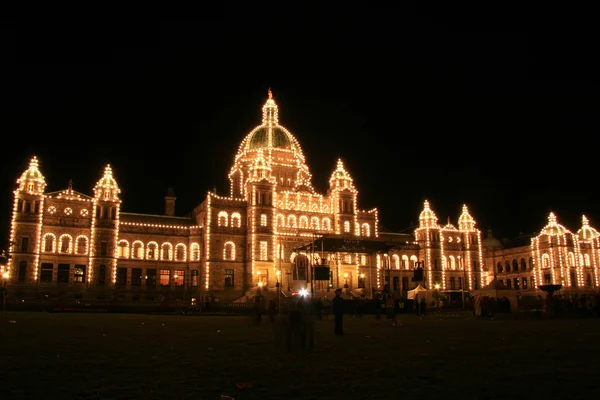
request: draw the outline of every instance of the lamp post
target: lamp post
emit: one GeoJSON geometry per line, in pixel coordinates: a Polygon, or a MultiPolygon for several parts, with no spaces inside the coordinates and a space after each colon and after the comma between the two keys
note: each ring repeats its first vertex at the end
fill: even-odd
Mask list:
{"type": "Polygon", "coordinates": [[[277,270],[276,272],[276,276],[277,280],[276,283],[276,287],[278,294],[278,300],[277,304],[278,310],[278,314],[280,314],[280,298],[281,292],[279,278],[281,274],[281,261],[280,264],[280,270],[277,270]]]}

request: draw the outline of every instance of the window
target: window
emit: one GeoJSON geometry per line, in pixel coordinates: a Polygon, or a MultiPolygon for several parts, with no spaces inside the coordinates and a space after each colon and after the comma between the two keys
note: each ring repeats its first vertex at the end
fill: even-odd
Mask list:
{"type": "Polygon", "coordinates": [[[366,265],[366,257],[365,255],[361,255],[360,257],[360,261],[361,265],[366,265]]]}
{"type": "Polygon", "coordinates": [[[225,269],[225,279],[224,286],[229,288],[233,288],[234,286],[234,270],[232,269],[225,269]]]}
{"type": "Polygon", "coordinates": [[[552,282],[551,275],[550,273],[546,273],[548,274],[544,274],[544,283],[546,284],[550,284],[552,282]]]}
{"type": "Polygon", "coordinates": [[[54,237],[51,235],[46,235],[44,239],[44,251],[47,252],[52,252],[54,251],[53,247],[54,243],[54,237]]]}
{"type": "Polygon", "coordinates": [[[514,289],[519,289],[519,278],[514,278],[513,283],[514,281],[514,289]]]}
{"type": "Polygon", "coordinates": [[[74,270],[74,282],[79,283],[84,283],[85,281],[85,275],[86,265],[75,265],[74,270]]]}
{"type": "Polygon", "coordinates": [[[154,242],[150,243],[149,242],[147,249],[147,259],[152,260],[156,260],[157,258],[157,244],[154,242]]]}
{"type": "Polygon", "coordinates": [[[199,284],[199,271],[197,270],[192,270],[191,273],[191,286],[193,287],[197,287],[199,284]]]}
{"type": "Polygon", "coordinates": [[[344,232],[350,232],[350,223],[349,221],[345,221],[344,224],[344,232]]]}
{"type": "Polygon", "coordinates": [[[193,243],[192,246],[192,261],[199,261],[200,259],[200,247],[198,243],[193,243]]]}
{"type": "Polygon", "coordinates": [[[68,264],[58,264],[58,268],[57,281],[59,283],[68,283],[69,281],[70,269],[70,265],[68,264]]]}
{"type": "Polygon", "coordinates": [[[145,278],[146,282],[145,282],[147,290],[148,289],[154,289],[156,288],[157,278],[156,280],[157,274],[157,270],[155,269],[147,269],[146,272],[145,278]]]}
{"type": "Polygon", "coordinates": [[[260,260],[262,261],[266,261],[268,258],[268,242],[266,241],[260,241],[260,260]]]}
{"type": "Polygon", "coordinates": [[[506,286],[510,289],[512,289],[512,281],[511,279],[507,279],[506,282],[506,286]]]}
{"type": "Polygon", "coordinates": [[[62,236],[60,239],[60,252],[63,253],[67,253],[69,252],[70,238],[67,236],[62,236]]]}
{"type": "Polygon", "coordinates": [[[524,290],[528,288],[528,284],[527,277],[523,277],[522,280],[522,289],[524,290]]]}
{"type": "Polygon", "coordinates": [[[83,236],[77,238],[76,251],[77,254],[86,254],[87,252],[87,238],[83,236]]]}
{"type": "Polygon", "coordinates": [[[185,245],[182,244],[178,244],[176,248],[176,261],[185,261],[185,245]]]}
{"type": "Polygon", "coordinates": [[[398,276],[394,276],[393,279],[393,290],[395,291],[399,291],[400,289],[400,281],[398,276]]]}
{"type": "Polygon", "coordinates": [[[29,244],[28,246],[29,239],[28,237],[24,237],[23,239],[22,237],[21,248],[21,252],[28,252],[29,248],[28,250],[29,244]]]}
{"type": "Polygon", "coordinates": [[[160,276],[160,285],[163,286],[169,286],[170,284],[170,270],[166,269],[161,269],[160,276]]]}
{"type": "Polygon", "coordinates": [[[128,243],[125,241],[121,241],[118,245],[118,257],[127,258],[128,258],[129,254],[128,253],[128,243]]]}
{"type": "Polygon", "coordinates": [[[231,217],[231,226],[234,227],[238,228],[241,227],[241,216],[240,214],[236,212],[237,213],[233,213],[231,217]]]}
{"type": "Polygon", "coordinates": [[[184,282],[185,274],[184,270],[175,270],[174,273],[174,283],[175,287],[182,287],[184,286],[184,282]]]}
{"type": "Polygon", "coordinates": [[[456,290],[456,281],[455,277],[450,277],[450,290],[456,290]]]}
{"type": "Polygon", "coordinates": [[[127,268],[125,268],[119,267],[121,268],[117,268],[116,281],[116,286],[122,288],[126,287],[127,279],[127,268]]]}
{"type": "Polygon", "coordinates": [[[261,214],[260,219],[260,225],[264,227],[268,226],[267,225],[267,215],[265,214],[261,214]]]}
{"type": "Polygon", "coordinates": [[[142,269],[140,268],[132,268],[131,273],[131,286],[134,287],[140,287],[142,283],[142,269]]]}
{"type": "Polygon", "coordinates": [[[98,269],[97,278],[97,284],[100,286],[104,286],[106,281],[106,266],[104,265],[100,265],[98,269]]]}
{"type": "Polygon", "coordinates": [[[230,242],[226,242],[224,246],[224,250],[223,257],[224,260],[235,260],[235,247],[234,243],[230,242]]]}

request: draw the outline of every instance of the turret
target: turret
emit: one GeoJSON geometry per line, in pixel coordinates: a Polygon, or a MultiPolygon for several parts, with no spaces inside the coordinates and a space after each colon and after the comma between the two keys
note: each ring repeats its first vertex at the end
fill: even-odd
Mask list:
{"type": "Polygon", "coordinates": [[[175,214],[175,205],[176,197],[174,193],[173,188],[168,188],[167,194],[166,194],[164,198],[165,200],[165,212],[164,210],[165,215],[170,216],[174,216],[175,214]]]}
{"type": "Polygon", "coordinates": [[[119,198],[120,190],[114,177],[110,165],[106,165],[103,175],[94,188],[94,214],[92,220],[92,224],[90,254],[90,279],[95,273],[104,274],[106,278],[114,283],[116,279],[116,245],[118,241],[118,236],[120,205],[120,200],[119,198]]]}
{"type": "Polygon", "coordinates": [[[338,159],[336,168],[329,179],[330,186],[328,194],[334,198],[335,210],[335,229],[338,234],[342,233],[359,235],[359,227],[356,220],[356,214],[357,198],[358,192],[354,186],[352,178],[345,168],[341,159],[338,159]]]}

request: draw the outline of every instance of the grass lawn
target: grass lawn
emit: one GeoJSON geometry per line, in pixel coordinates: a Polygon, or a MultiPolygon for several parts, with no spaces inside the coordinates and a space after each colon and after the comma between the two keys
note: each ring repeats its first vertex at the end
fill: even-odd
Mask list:
{"type": "Polygon", "coordinates": [[[422,318],[412,315],[402,315],[402,326],[394,327],[384,318],[379,325],[371,314],[360,318],[344,317],[344,336],[334,336],[332,319],[317,321],[315,349],[311,352],[287,352],[275,346],[273,329],[267,318],[258,327],[246,316],[207,316],[22,312],[5,312],[0,325],[0,399],[229,399],[317,399],[585,399],[596,397],[600,389],[600,318],[542,320],[484,319],[465,313],[432,314],[422,318]],[[236,384],[248,384],[252,387],[239,389],[236,384]]]}

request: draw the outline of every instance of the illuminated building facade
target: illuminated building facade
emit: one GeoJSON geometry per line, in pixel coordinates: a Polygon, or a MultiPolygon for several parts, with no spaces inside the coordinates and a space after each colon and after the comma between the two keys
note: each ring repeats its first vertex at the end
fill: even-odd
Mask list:
{"type": "Polygon", "coordinates": [[[121,211],[121,193],[110,166],[106,166],[91,196],[75,191],[70,182],[65,190],[47,193],[45,177],[35,156],[17,181],[10,232],[10,259],[2,267],[14,296],[29,297],[32,292],[64,297],[153,301],[166,298],[185,301],[211,293],[228,300],[242,298],[257,288],[275,292],[279,286],[285,294],[309,287],[320,296],[333,287],[347,287],[350,293],[371,295],[369,288],[382,289],[388,285],[391,290],[403,293],[420,283],[412,280],[415,267],[423,267],[422,285],[429,289],[438,288],[442,291],[473,291],[486,285],[495,276],[512,287],[532,291],[541,283],[559,283],[574,290],[599,290],[599,236],[584,217],[584,226],[575,234],[558,224],[553,214],[541,234],[519,247],[504,246],[489,234],[484,240],[465,204],[456,227],[450,223],[440,225],[428,201],[424,202],[414,234],[380,233],[377,209],[363,210],[359,208],[358,191],[342,160],[336,160],[326,193],[318,193],[312,186],[312,178],[299,142],[279,121],[278,108],[270,92],[262,110],[262,123],[248,133],[241,143],[229,172],[230,192],[226,197],[209,192],[204,200],[185,217],[175,216],[175,194],[170,188],[165,198],[164,215],[146,215],[121,211]],[[316,277],[318,270],[327,272],[326,276],[316,277]]]}

